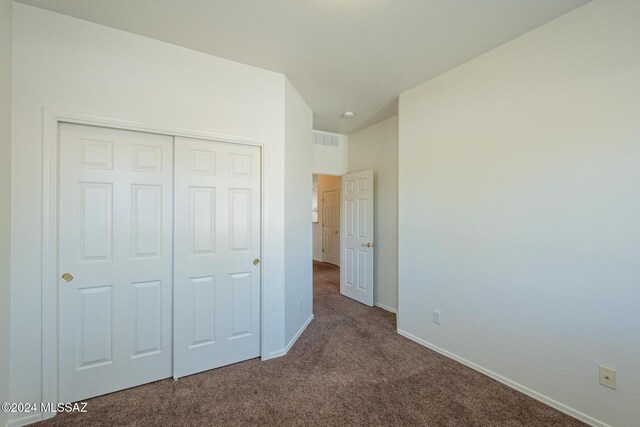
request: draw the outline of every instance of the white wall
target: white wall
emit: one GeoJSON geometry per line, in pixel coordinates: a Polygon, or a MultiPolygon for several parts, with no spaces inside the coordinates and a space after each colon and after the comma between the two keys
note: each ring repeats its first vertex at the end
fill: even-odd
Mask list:
{"type": "Polygon", "coordinates": [[[312,316],[312,244],[311,213],[309,197],[312,191],[312,153],[310,141],[312,129],[312,112],[287,79],[285,85],[285,194],[286,198],[285,231],[285,342],[291,343],[312,316]]]}
{"type": "MultiPolygon", "coordinates": [[[[9,350],[10,332],[10,278],[11,190],[11,96],[12,46],[12,0],[0,0],[0,7],[0,403],[10,401],[9,390],[10,376],[9,368],[10,354],[9,350]]],[[[4,426],[8,419],[8,413],[0,412],[0,426],[4,426]]]]}
{"type": "Polygon", "coordinates": [[[640,223],[640,2],[629,0],[597,0],[401,95],[399,122],[399,330],[515,382],[570,409],[615,426],[640,425],[640,273],[639,266],[640,223]],[[598,385],[597,365],[601,364],[617,369],[617,391],[598,385]],[[432,323],[432,310],[442,311],[442,326],[432,323]]]}
{"type": "MultiPolygon", "coordinates": [[[[24,5],[14,4],[13,194],[12,199],[13,226],[12,313],[12,401],[35,402],[40,400],[41,368],[40,261],[42,222],[42,118],[44,105],[70,109],[106,117],[180,128],[259,138],[264,142],[265,215],[269,225],[265,231],[263,261],[263,358],[281,354],[285,346],[285,266],[284,261],[285,179],[285,77],[281,75],[24,5]]],[[[288,213],[289,220],[296,219],[297,212],[288,213]]],[[[302,213],[308,224],[308,208],[302,213]]]]}
{"type": "MultiPolygon", "coordinates": [[[[325,191],[340,190],[341,184],[341,176],[322,175],[318,175],[318,214],[319,222],[312,225],[314,228],[313,236],[314,244],[313,242],[314,247],[318,246],[320,251],[319,258],[319,262],[324,260],[322,249],[323,249],[323,213],[324,209],[322,196],[325,191]]],[[[338,257],[338,266],[340,263],[340,257],[338,257]]]]}
{"type": "Polygon", "coordinates": [[[314,130],[314,136],[319,135],[331,137],[332,136],[337,137],[338,143],[337,147],[316,144],[312,144],[312,153],[313,173],[317,174],[334,175],[342,175],[346,173],[348,168],[347,161],[348,139],[346,135],[332,133],[314,130]]]}
{"type": "Polygon", "coordinates": [[[397,229],[398,225],[398,117],[396,116],[348,136],[348,169],[349,173],[357,172],[369,169],[374,169],[374,238],[375,242],[374,261],[374,304],[393,312],[397,309],[398,237],[397,229]]]}

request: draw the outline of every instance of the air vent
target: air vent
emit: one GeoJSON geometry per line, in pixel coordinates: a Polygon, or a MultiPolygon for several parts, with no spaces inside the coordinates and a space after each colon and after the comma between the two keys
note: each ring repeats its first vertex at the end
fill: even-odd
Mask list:
{"type": "Polygon", "coordinates": [[[339,135],[321,132],[314,131],[313,134],[312,144],[335,148],[339,147],[339,135]]]}

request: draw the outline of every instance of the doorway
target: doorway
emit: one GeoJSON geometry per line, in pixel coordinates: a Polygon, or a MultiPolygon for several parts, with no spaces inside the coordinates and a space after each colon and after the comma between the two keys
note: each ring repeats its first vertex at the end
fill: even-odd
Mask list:
{"type": "Polygon", "coordinates": [[[325,175],[313,175],[313,186],[312,205],[314,214],[313,217],[313,260],[334,265],[340,267],[340,200],[341,176],[325,175]]]}
{"type": "Polygon", "coordinates": [[[342,176],[313,175],[314,190],[312,200],[314,216],[313,232],[314,262],[320,262],[338,267],[339,271],[341,294],[369,306],[373,306],[374,300],[373,290],[374,252],[374,174],[373,169],[346,174],[342,176]]]}

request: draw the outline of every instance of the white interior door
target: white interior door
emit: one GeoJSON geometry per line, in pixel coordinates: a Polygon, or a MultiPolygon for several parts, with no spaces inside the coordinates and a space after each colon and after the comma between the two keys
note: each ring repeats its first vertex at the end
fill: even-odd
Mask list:
{"type": "Polygon", "coordinates": [[[174,371],[175,378],[260,356],[260,259],[261,166],[260,149],[256,147],[183,138],[175,138],[175,214],[174,371]]]}
{"type": "Polygon", "coordinates": [[[335,265],[339,265],[340,237],[339,231],[340,227],[339,190],[333,190],[323,192],[323,215],[322,219],[323,223],[323,261],[335,265]]]}
{"type": "Polygon", "coordinates": [[[367,305],[373,306],[373,289],[374,217],[373,205],[374,201],[373,183],[373,169],[361,172],[349,174],[342,176],[342,250],[340,290],[342,294],[367,305]]]}
{"type": "Polygon", "coordinates": [[[172,241],[173,137],[70,124],[60,124],[59,271],[64,278],[59,283],[59,402],[71,402],[153,381],[171,376],[172,330],[172,241]]]}

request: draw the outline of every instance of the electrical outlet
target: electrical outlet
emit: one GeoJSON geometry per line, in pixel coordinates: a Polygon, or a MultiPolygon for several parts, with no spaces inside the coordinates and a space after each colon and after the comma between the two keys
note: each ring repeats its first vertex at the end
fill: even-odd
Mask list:
{"type": "Polygon", "coordinates": [[[440,311],[436,310],[434,310],[433,313],[433,322],[436,324],[440,325],[441,323],[441,315],[440,311]]]}
{"type": "Polygon", "coordinates": [[[599,368],[599,383],[602,385],[615,390],[616,388],[616,373],[615,369],[610,368],[600,365],[599,368]]]}
{"type": "Polygon", "coordinates": [[[302,310],[302,298],[299,298],[299,302],[298,306],[299,310],[302,310]]]}

